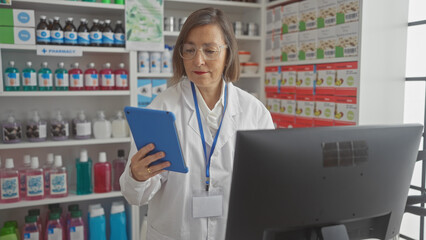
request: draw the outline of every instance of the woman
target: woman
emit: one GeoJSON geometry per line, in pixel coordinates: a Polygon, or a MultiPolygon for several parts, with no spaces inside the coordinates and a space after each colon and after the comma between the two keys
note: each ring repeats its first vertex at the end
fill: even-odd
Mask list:
{"type": "Polygon", "coordinates": [[[120,180],[122,192],[129,203],[137,205],[149,204],[147,239],[213,239],[217,240],[225,238],[226,223],[231,182],[236,133],[237,130],[261,129],[273,129],[273,124],[270,114],[261,102],[248,93],[234,86],[230,83],[239,79],[238,49],[231,25],[220,9],[206,8],[194,12],[188,18],[183,27],[177,40],[173,56],[173,65],[174,75],[172,79],[174,85],[155,98],[149,108],[172,111],[176,117],[176,126],[184,157],[190,173],[184,174],[162,170],[170,165],[168,161],[154,166],[148,165],[166,155],[162,152],[147,156],[155,147],[151,143],[137,151],[133,142],[129,156],[131,157],[120,180]]]}

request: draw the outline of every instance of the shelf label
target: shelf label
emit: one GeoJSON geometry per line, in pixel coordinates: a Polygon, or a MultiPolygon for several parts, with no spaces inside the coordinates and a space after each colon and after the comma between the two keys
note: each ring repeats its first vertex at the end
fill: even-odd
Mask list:
{"type": "Polygon", "coordinates": [[[83,55],[81,47],[63,46],[49,46],[37,45],[37,55],[42,56],[52,56],[71,57],[81,56],[83,55]]]}

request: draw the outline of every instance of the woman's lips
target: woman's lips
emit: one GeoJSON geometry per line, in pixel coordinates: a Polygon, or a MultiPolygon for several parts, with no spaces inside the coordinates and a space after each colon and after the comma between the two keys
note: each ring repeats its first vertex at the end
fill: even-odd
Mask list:
{"type": "Polygon", "coordinates": [[[195,74],[200,75],[206,74],[208,72],[198,71],[194,71],[195,74]]]}

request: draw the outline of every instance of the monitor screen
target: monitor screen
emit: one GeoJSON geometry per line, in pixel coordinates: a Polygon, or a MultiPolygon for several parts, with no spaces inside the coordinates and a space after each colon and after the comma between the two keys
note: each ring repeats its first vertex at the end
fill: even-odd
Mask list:
{"type": "Polygon", "coordinates": [[[226,236],[227,240],[243,239],[248,240],[272,240],[326,239],[327,230],[338,232],[343,228],[349,239],[361,239],[370,238],[389,239],[398,234],[400,227],[412,175],[418,152],[423,126],[415,124],[393,126],[356,126],[245,131],[237,132],[235,156],[230,197],[226,236]]]}

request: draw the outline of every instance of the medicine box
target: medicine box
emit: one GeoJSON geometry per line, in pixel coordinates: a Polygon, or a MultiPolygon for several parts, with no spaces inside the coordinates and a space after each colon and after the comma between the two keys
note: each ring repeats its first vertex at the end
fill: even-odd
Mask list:
{"type": "Polygon", "coordinates": [[[167,79],[152,79],[152,100],[160,94],[167,89],[167,79]]]}
{"type": "Polygon", "coordinates": [[[335,105],[336,105],[334,96],[322,96],[316,95],[315,97],[314,118],[314,126],[333,126],[334,124],[335,105]]]}
{"type": "Polygon", "coordinates": [[[304,0],[299,3],[299,31],[311,30],[317,28],[317,8],[318,0],[304,0]]]}
{"type": "Polygon", "coordinates": [[[0,26],[0,44],[11,44],[30,45],[34,45],[35,43],[35,33],[34,28],[11,27],[1,26],[0,26]]]}
{"type": "Polygon", "coordinates": [[[34,28],[35,26],[34,14],[34,10],[11,9],[10,9],[0,8],[0,26],[19,27],[30,27],[34,28]]]}
{"type": "Polygon", "coordinates": [[[280,92],[285,93],[295,93],[296,91],[297,70],[297,66],[281,66],[281,73],[282,73],[281,77],[280,92]]]}
{"type": "Polygon", "coordinates": [[[316,75],[315,66],[313,65],[300,65],[298,66],[297,67],[297,73],[296,90],[296,94],[305,94],[309,95],[314,94],[314,83],[316,79],[316,75]]]}
{"type": "Polygon", "coordinates": [[[138,107],[145,107],[149,105],[151,103],[152,99],[152,86],[151,79],[138,79],[137,97],[138,103],[138,107]]]}
{"type": "Polygon", "coordinates": [[[335,93],[335,89],[336,73],[335,64],[329,63],[325,64],[318,64],[317,67],[317,75],[315,87],[315,93],[318,95],[334,95],[335,93]]]}
{"type": "Polygon", "coordinates": [[[334,122],[335,126],[350,125],[356,125],[358,117],[357,97],[336,97],[336,109],[334,118],[334,122]]]}

